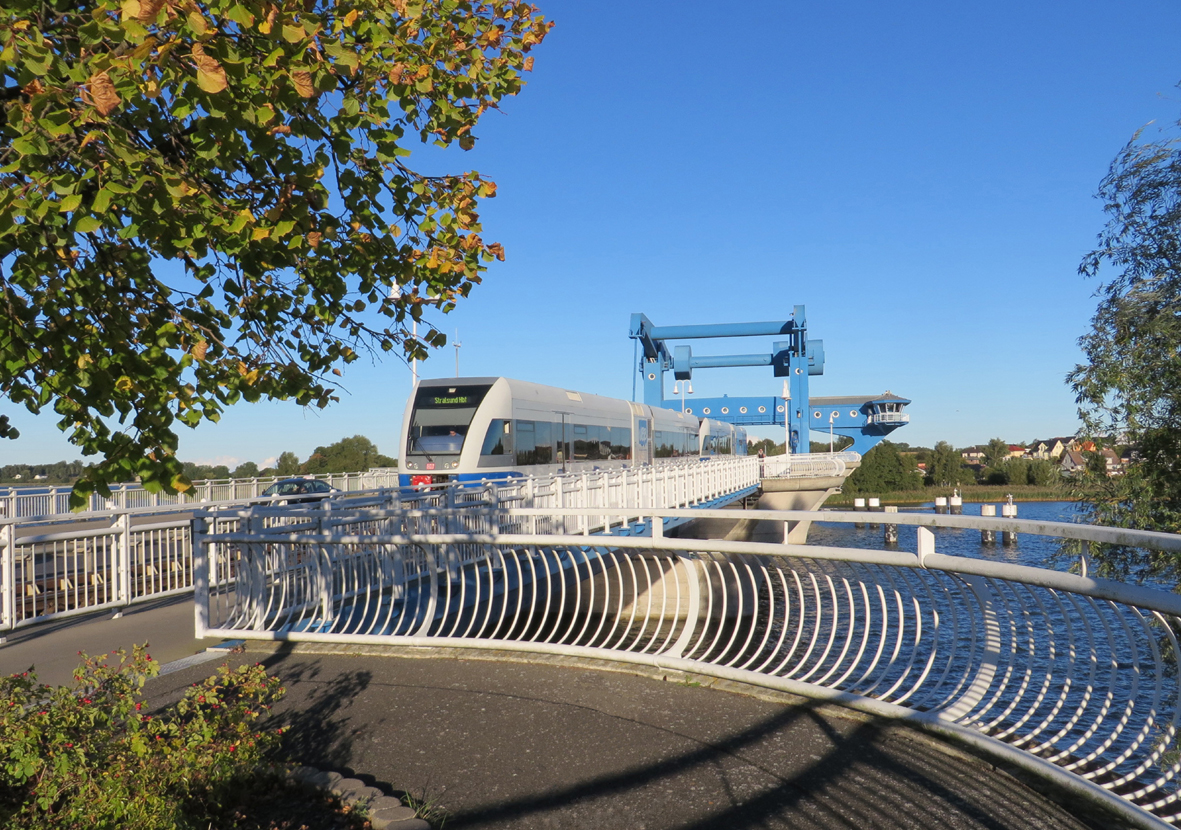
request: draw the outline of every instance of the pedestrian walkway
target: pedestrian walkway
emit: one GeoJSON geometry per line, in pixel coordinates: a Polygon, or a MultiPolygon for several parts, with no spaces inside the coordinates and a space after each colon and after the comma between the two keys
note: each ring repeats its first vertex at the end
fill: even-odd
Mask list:
{"type": "MultiPolygon", "coordinates": [[[[171,702],[220,662],[264,662],[289,690],[275,714],[287,726],[290,750],[304,763],[365,778],[389,792],[406,791],[446,811],[448,829],[623,828],[630,830],[704,830],[708,828],[1040,828],[1082,830],[1086,825],[1014,779],[987,764],[947,750],[908,729],[819,706],[812,701],[763,699],[664,674],[648,676],[550,663],[546,658],[516,655],[504,660],[460,659],[451,651],[433,650],[417,658],[361,647],[321,647],[315,652],[280,644],[176,671],[151,681],[146,690],[154,705],[171,702]]],[[[56,673],[82,650],[96,652],[147,640],[157,660],[179,660],[208,645],[192,638],[191,599],[140,608],[116,621],[104,617],[25,632],[0,648],[0,670],[23,670],[32,661],[56,673]]]]}
{"type": "Polygon", "coordinates": [[[6,641],[0,648],[0,674],[24,671],[34,665],[39,681],[53,685],[71,683],[73,670],[79,665],[78,651],[97,656],[122,647],[129,651],[133,645],[148,643],[153,659],[166,663],[189,657],[220,641],[194,638],[194,612],[192,595],[186,595],[128,606],[117,618],[111,610],[84,616],[63,618],[9,632],[5,635],[6,641]]]}

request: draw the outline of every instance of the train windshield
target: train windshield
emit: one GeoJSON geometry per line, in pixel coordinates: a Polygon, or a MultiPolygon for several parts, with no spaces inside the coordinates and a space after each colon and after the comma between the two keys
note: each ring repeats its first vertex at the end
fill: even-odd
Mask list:
{"type": "Polygon", "coordinates": [[[442,386],[420,387],[417,394],[410,424],[408,454],[433,456],[440,455],[459,455],[476,411],[491,385],[468,385],[451,387],[442,386]]]}

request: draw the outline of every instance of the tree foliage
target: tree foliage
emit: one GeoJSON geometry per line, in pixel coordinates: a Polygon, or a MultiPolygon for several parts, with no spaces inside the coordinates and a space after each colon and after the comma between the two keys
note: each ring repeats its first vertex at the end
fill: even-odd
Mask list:
{"type": "Polygon", "coordinates": [[[331,445],[318,447],[302,466],[302,471],[311,474],[322,474],[364,471],[376,467],[392,467],[397,465],[397,461],[381,454],[375,444],[364,436],[357,435],[350,438],[345,438],[331,445]]]}
{"type": "MultiPolygon", "coordinates": [[[[534,47],[551,26],[529,4],[487,0],[10,0],[0,16],[0,395],[36,414],[52,408],[73,443],[103,460],[80,478],[74,497],[138,476],[151,489],[186,489],[187,482],[175,455],[177,426],[217,420],[227,404],[270,398],[323,407],[336,397],[332,374],[364,352],[394,351],[421,358],[445,336],[429,324],[419,341],[406,328],[429,307],[446,312],[479,281],[482,270],[504,252],[481,236],[478,201],[495,195],[495,185],[475,172],[425,176],[407,165],[410,147],[424,143],[471,148],[478,118],[521,89],[534,47]]],[[[0,417],[0,435],[16,436],[7,419],[0,417]]]]}
{"type": "Polygon", "coordinates": [[[974,477],[971,471],[963,462],[962,455],[949,443],[945,441],[939,441],[931,451],[927,465],[927,479],[931,485],[944,487],[955,486],[962,483],[973,481],[974,477]]]}
{"type": "Polygon", "coordinates": [[[883,493],[921,489],[923,483],[921,475],[914,469],[914,464],[898,452],[897,448],[892,442],[883,440],[863,457],[860,465],[848,478],[843,489],[847,492],[856,493],[883,493]]]}
{"type": "Polygon", "coordinates": [[[1009,443],[1000,438],[992,438],[984,448],[984,466],[992,468],[998,468],[1009,459],[1009,443]]]}
{"type": "MultiPolygon", "coordinates": [[[[1085,431],[1092,436],[1118,436],[1135,447],[1139,460],[1129,466],[1124,475],[1112,478],[1091,471],[1071,481],[1076,494],[1086,505],[1089,520],[1103,524],[1173,532],[1181,531],[1181,316],[1181,139],[1174,137],[1147,142],[1139,132],[1114,161],[1098,192],[1109,218],[1096,247],[1079,266],[1081,275],[1105,279],[1097,292],[1099,303],[1089,332],[1079,340],[1086,359],[1067,378],[1076,394],[1085,431]]],[[[1181,565],[1175,556],[1121,548],[1104,548],[1094,552],[1106,572],[1122,576],[1161,576],[1181,585],[1181,565]]]]}

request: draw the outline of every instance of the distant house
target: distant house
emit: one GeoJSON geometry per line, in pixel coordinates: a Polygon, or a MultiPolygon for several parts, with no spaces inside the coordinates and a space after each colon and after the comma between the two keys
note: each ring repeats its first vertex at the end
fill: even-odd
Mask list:
{"type": "Polygon", "coordinates": [[[1086,470],[1086,460],[1081,451],[1075,450],[1066,450],[1062,455],[1060,463],[1060,469],[1063,476],[1072,476],[1079,472],[1086,470]]]}
{"type": "Polygon", "coordinates": [[[965,449],[961,451],[961,457],[965,463],[970,464],[979,465],[983,463],[985,453],[983,448],[978,446],[974,446],[965,449]]]}
{"type": "Polygon", "coordinates": [[[1060,459],[1067,450],[1073,439],[1059,438],[1051,438],[1051,439],[1032,441],[1026,451],[1025,457],[1038,460],[1053,460],[1060,459]]]}
{"type": "MultiPolygon", "coordinates": [[[[1060,463],[1060,470],[1064,476],[1071,476],[1086,468],[1087,464],[1087,455],[1095,451],[1093,442],[1081,442],[1078,449],[1068,449],[1063,453],[1060,463]],[[1085,449],[1088,444],[1091,449],[1085,449]]],[[[1122,474],[1124,470],[1124,466],[1119,456],[1111,448],[1104,448],[1098,451],[1104,459],[1106,476],[1110,477],[1122,474]]]]}
{"type": "Polygon", "coordinates": [[[1009,451],[1008,458],[1021,458],[1025,456],[1026,452],[1026,448],[1019,445],[1009,445],[1008,449],[1009,451]]]}

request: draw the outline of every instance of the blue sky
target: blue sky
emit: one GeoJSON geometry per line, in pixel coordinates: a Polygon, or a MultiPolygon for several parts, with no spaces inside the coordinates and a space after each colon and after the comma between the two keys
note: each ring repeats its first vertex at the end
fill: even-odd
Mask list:
{"type": "MultiPolygon", "coordinates": [[[[787,319],[796,303],[806,305],[811,337],[825,340],[826,372],[812,379],[813,396],[892,392],[911,398],[912,423],[893,437],[917,445],[946,439],[959,447],[998,436],[1014,442],[1072,433],[1078,425],[1065,375],[1081,357],[1075,342],[1089,324],[1097,285],[1076,274],[1105,219],[1094,193],[1112,158],[1139,127],[1151,134],[1181,117],[1180,3],[1169,1],[952,4],[855,2],[617,3],[535,0],[557,25],[539,49],[526,91],[481,122],[476,150],[433,155],[428,163],[479,171],[499,183],[498,196],[482,208],[486,239],[503,242],[507,253],[459,310],[437,321],[450,335],[458,328],[463,375],[503,375],[620,397],[632,395],[632,343],[626,335],[632,311],[663,325],[787,319]]],[[[341,403],[325,411],[307,411],[291,404],[238,405],[219,424],[181,433],[181,458],[204,462],[266,461],[289,449],[304,458],[317,446],[362,433],[392,456],[411,379],[404,363],[350,366],[341,403]]],[[[0,464],[78,458],[48,416],[36,419],[6,407],[23,436],[0,446],[0,464]]],[[[780,387],[768,369],[700,370],[693,379],[696,394],[775,394],[780,387]]],[[[768,341],[694,343],[694,354],[764,352],[768,341]]],[[[455,374],[455,351],[450,345],[421,367],[424,377],[455,374]]]]}

